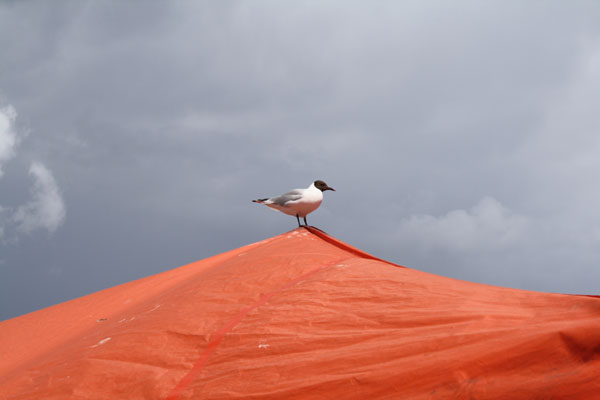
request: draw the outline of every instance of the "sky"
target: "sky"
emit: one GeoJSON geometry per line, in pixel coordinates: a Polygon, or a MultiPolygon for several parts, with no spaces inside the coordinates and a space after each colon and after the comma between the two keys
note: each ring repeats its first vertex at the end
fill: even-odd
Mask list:
{"type": "Polygon", "coordinates": [[[251,199],[274,196],[321,179],[337,190],[325,193],[323,205],[307,218],[309,223],[354,246],[401,265],[449,277],[521,289],[565,293],[600,294],[600,28],[600,3],[596,1],[302,1],[53,1],[0,1],[0,321],[287,232],[297,226],[296,219],[253,203],[251,199]]]}

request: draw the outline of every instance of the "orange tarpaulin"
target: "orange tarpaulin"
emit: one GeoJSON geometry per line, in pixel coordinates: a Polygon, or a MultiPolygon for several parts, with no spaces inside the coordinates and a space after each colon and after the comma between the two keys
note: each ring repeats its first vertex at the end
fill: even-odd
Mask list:
{"type": "Polygon", "coordinates": [[[600,399],[600,299],[595,297],[541,293],[496,287],[446,278],[402,267],[378,259],[337,240],[313,228],[299,228],[294,231],[150,277],[134,281],[0,323],[0,399],[448,399],[600,399]]]}

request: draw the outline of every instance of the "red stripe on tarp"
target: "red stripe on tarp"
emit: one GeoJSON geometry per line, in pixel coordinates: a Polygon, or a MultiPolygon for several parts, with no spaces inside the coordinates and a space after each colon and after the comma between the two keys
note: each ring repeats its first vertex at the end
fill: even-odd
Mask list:
{"type": "Polygon", "coordinates": [[[264,295],[257,301],[253,304],[245,308],[234,318],[230,321],[222,328],[214,334],[214,338],[208,344],[201,357],[190,370],[179,382],[166,399],[167,400],[177,400],[186,388],[191,384],[194,379],[200,372],[207,363],[210,357],[216,350],[221,343],[227,333],[234,329],[243,319],[249,313],[267,302],[277,294],[299,283],[305,279],[315,274],[328,267],[343,261],[345,259],[340,259],[326,264],[310,271],[288,282],[279,288],[264,295]]]}

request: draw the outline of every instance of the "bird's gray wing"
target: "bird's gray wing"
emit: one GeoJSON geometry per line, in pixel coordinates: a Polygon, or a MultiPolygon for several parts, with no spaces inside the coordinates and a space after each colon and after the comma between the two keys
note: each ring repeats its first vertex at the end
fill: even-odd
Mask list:
{"type": "Polygon", "coordinates": [[[281,206],[285,206],[288,202],[297,200],[301,198],[303,193],[299,190],[293,190],[279,196],[268,199],[273,203],[281,206]]]}

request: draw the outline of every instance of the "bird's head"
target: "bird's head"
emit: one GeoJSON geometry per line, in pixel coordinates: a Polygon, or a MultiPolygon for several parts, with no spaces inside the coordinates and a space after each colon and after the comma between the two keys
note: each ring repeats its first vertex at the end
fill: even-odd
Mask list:
{"type": "Polygon", "coordinates": [[[327,190],[330,190],[335,191],[335,189],[328,186],[324,181],[321,180],[317,180],[314,182],[314,186],[323,192],[327,190]]]}

